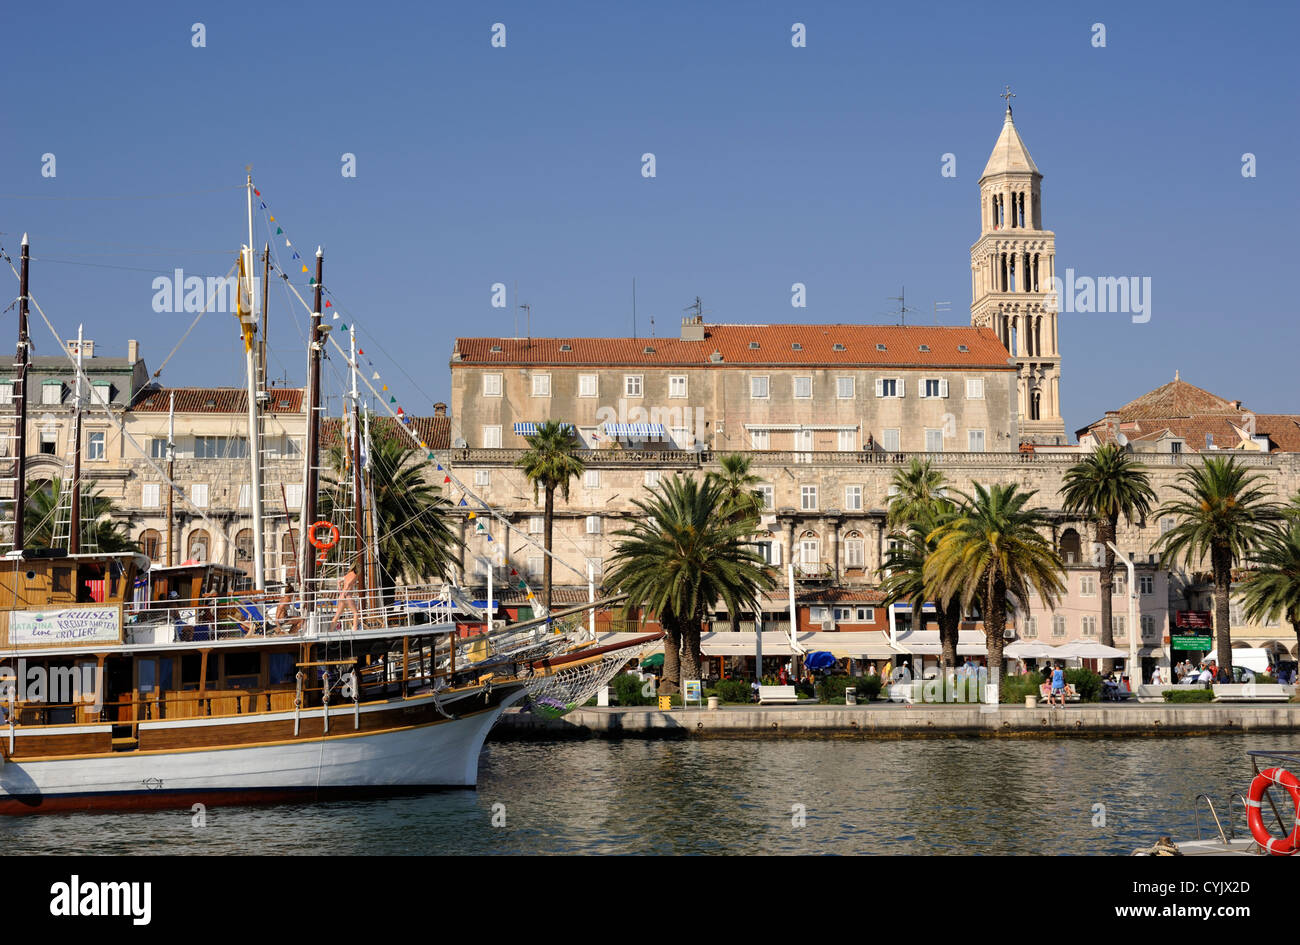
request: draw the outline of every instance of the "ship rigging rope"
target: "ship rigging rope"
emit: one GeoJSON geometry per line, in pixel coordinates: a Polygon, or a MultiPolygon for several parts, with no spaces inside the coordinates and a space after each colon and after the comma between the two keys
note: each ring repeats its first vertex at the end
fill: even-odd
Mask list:
{"type": "Polygon", "coordinates": [[[223,193],[230,190],[245,190],[246,184],[230,185],[203,190],[153,194],[131,195],[101,196],[51,195],[7,194],[0,194],[0,198],[19,200],[109,201],[167,199],[179,197],[202,195],[216,193],[223,193]]]}
{"type": "MultiPolygon", "coordinates": [[[[204,510],[193,503],[185,491],[177,488],[177,484],[163,471],[142,446],[126,429],[124,424],[117,418],[103,401],[96,402],[96,398],[90,397],[91,402],[96,404],[125,440],[133,446],[148,465],[191,510],[234,548],[234,541],[222,525],[208,515],[204,510]]],[[[38,301],[29,289],[28,300],[40,316],[53,336],[56,344],[63,352],[73,366],[79,381],[85,384],[87,390],[93,389],[90,381],[84,370],[63,343],[62,337],[55,328],[38,301]]],[[[0,246],[0,257],[6,261],[17,279],[21,277],[8,254],[0,246]]]]}
{"type": "MultiPolygon", "coordinates": [[[[166,365],[179,350],[208,309],[208,305],[214,297],[219,287],[215,285],[194,319],[173,348],[163,360],[151,377],[158,378],[166,365]]],[[[238,259],[231,267],[224,278],[230,279],[238,265],[238,259]]]]}

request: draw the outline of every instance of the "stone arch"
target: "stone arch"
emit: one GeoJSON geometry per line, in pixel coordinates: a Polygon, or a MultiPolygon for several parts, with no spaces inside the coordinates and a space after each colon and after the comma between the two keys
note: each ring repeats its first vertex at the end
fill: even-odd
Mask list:
{"type": "Polygon", "coordinates": [[[139,533],[137,540],[141,550],[152,562],[158,562],[163,551],[162,544],[162,536],[158,530],[151,528],[146,528],[139,533]]]}
{"type": "Polygon", "coordinates": [[[196,528],[189,533],[186,544],[186,560],[192,560],[204,563],[209,563],[213,560],[212,555],[212,542],[210,534],[204,528],[196,528]]]}
{"type": "Polygon", "coordinates": [[[1058,545],[1059,554],[1065,563],[1082,563],[1082,544],[1079,532],[1074,527],[1068,527],[1060,533],[1058,545]]]}

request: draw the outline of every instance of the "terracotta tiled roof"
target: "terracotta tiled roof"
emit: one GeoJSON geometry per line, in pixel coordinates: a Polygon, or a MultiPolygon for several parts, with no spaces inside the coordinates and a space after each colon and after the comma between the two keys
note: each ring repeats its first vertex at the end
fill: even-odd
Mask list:
{"type": "Polygon", "coordinates": [[[1240,407],[1209,392],[1176,378],[1176,379],[1145,394],[1118,409],[1121,420],[1164,419],[1208,414],[1240,413],[1240,407]]]}
{"type": "MultiPolygon", "coordinates": [[[[131,409],[142,412],[168,412],[171,394],[175,394],[175,408],[178,413],[243,413],[247,411],[247,390],[242,388],[164,388],[150,387],[142,390],[131,409]]],[[[271,413],[295,413],[303,411],[303,390],[295,388],[270,388],[268,408],[271,413]]]]}
{"type": "MultiPolygon", "coordinates": [[[[1243,447],[1243,433],[1249,429],[1247,422],[1240,411],[1227,416],[1202,416],[1120,422],[1119,429],[1130,443],[1150,443],[1167,436],[1184,439],[1187,452],[1203,452],[1215,447],[1219,450],[1235,450],[1243,447]]],[[[1269,437],[1271,451],[1300,452],[1300,415],[1254,415],[1254,435],[1269,437]]],[[[1100,445],[1112,441],[1111,430],[1103,420],[1081,432],[1091,434],[1100,445]]]]}
{"type": "Polygon", "coordinates": [[[452,361],[453,367],[459,364],[659,366],[881,366],[970,367],[1011,370],[1008,351],[989,328],[957,327],[782,324],[778,325],[706,325],[704,341],[671,338],[457,338],[452,361]]]}
{"type": "MultiPolygon", "coordinates": [[[[450,418],[445,416],[412,417],[410,424],[405,424],[432,450],[446,450],[450,448],[450,418]]],[[[338,418],[330,417],[323,420],[321,426],[321,441],[323,450],[336,445],[342,421],[338,418]]],[[[395,431],[399,423],[390,417],[371,417],[371,430],[372,438],[379,432],[395,431]]],[[[405,441],[414,446],[409,437],[405,437],[405,441]]]]}
{"type": "Polygon", "coordinates": [[[882,603],[885,599],[885,594],[880,590],[869,588],[833,588],[797,594],[797,603],[802,604],[849,603],[882,603]]]}

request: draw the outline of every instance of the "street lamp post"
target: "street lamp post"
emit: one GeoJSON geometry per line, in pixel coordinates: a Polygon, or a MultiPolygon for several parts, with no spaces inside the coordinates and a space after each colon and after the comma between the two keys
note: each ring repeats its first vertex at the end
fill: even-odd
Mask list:
{"type": "Polygon", "coordinates": [[[1129,658],[1128,667],[1130,691],[1136,695],[1137,690],[1134,684],[1134,671],[1137,670],[1137,685],[1141,685],[1141,674],[1138,662],[1138,649],[1137,642],[1138,626],[1137,599],[1134,563],[1131,558],[1118,549],[1113,542],[1107,542],[1109,546],[1115,554],[1126,565],[1128,577],[1129,605],[1128,629],[1129,647],[1129,658]]]}

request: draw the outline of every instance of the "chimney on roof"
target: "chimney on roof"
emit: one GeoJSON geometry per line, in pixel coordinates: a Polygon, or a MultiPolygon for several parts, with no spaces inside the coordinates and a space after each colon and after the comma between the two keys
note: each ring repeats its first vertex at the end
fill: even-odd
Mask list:
{"type": "Polygon", "coordinates": [[[438,402],[433,405],[434,417],[446,417],[447,406],[445,402],[438,402]]]}
{"type": "Polygon", "coordinates": [[[128,363],[132,365],[139,359],[139,344],[137,340],[133,339],[128,341],[128,363]]]}
{"type": "MultiPolygon", "coordinates": [[[[93,358],[94,354],[94,341],[92,340],[83,338],[80,343],[81,351],[84,358],[93,358]]],[[[66,349],[69,354],[75,357],[78,352],[78,341],[74,339],[66,342],[66,349]]]]}
{"type": "Polygon", "coordinates": [[[705,336],[705,329],[703,316],[694,314],[682,317],[681,340],[686,341],[703,341],[705,336]]]}
{"type": "Polygon", "coordinates": [[[1242,406],[1242,401],[1238,400],[1234,400],[1232,403],[1234,409],[1240,410],[1242,406]]]}

